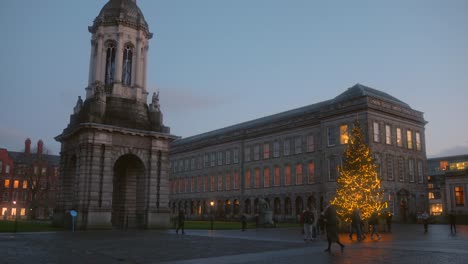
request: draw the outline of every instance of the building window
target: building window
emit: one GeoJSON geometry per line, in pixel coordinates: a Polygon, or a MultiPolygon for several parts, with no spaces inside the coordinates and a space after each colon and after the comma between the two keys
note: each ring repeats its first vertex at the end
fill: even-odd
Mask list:
{"type": "Polygon", "coordinates": [[[197,185],[196,184],[196,177],[192,177],[190,189],[191,189],[191,192],[195,192],[196,190],[197,185]]]}
{"type": "Polygon", "coordinates": [[[377,176],[380,179],[382,179],[382,166],[381,155],[379,153],[375,153],[374,156],[376,166],[377,176]]]}
{"type": "Polygon", "coordinates": [[[199,176],[198,179],[198,192],[202,192],[206,191],[204,189],[203,180],[202,176],[199,176]]]}
{"type": "Polygon", "coordinates": [[[195,165],[196,167],[195,162],[196,164],[195,159],[196,158],[192,158],[191,161],[191,170],[195,170],[195,165]]]}
{"type": "Polygon", "coordinates": [[[5,173],[8,174],[10,173],[10,165],[6,164],[5,169],[5,173]]]}
{"type": "Polygon", "coordinates": [[[189,169],[189,160],[187,159],[185,159],[184,164],[184,171],[188,171],[189,169]]]}
{"type": "Polygon", "coordinates": [[[253,187],[257,188],[260,188],[261,184],[260,183],[261,179],[260,170],[261,169],[257,168],[255,170],[255,184],[254,182],[255,186],[253,187]]]}
{"type": "Polygon", "coordinates": [[[28,187],[28,183],[27,180],[24,180],[22,186],[23,189],[26,189],[28,187]]]}
{"type": "Polygon", "coordinates": [[[434,193],[433,192],[429,192],[428,194],[428,198],[430,199],[434,199],[434,193]]]}
{"type": "Polygon", "coordinates": [[[9,188],[10,184],[10,180],[9,179],[5,179],[4,184],[4,188],[9,188]]]}
{"type": "Polygon", "coordinates": [[[5,216],[7,214],[8,208],[7,207],[3,207],[1,213],[2,216],[5,216]]]}
{"type": "Polygon", "coordinates": [[[312,161],[310,161],[308,165],[308,183],[311,184],[315,184],[315,163],[312,161]]]}
{"type": "Polygon", "coordinates": [[[295,140],[295,154],[299,154],[302,153],[302,138],[300,137],[296,137],[295,140]]]}
{"type": "Polygon", "coordinates": [[[237,190],[239,189],[239,174],[236,170],[234,173],[234,189],[237,190]]]}
{"type": "Polygon", "coordinates": [[[419,132],[415,132],[416,146],[416,150],[419,151],[421,150],[421,143],[420,134],[419,132]]]}
{"type": "Polygon", "coordinates": [[[13,188],[17,189],[19,186],[19,181],[18,180],[14,180],[13,188]]]}
{"type": "Polygon", "coordinates": [[[270,188],[270,169],[269,167],[265,167],[263,173],[264,178],[263,183],[264,181],[264,187],[268,188],[269,186],[270,188]]]}
{"type": "Polygon", "coordinates": [[[274,151],[273,156],[274,157],[276,158],[280,156],[280,145],[278,141],[275,141],[273,144],[274,151]]]}
{"type": "MultiPolygon", "coordinates": [[[[24,191],[22,193],[22,200],[25,201],[27,200],[28,193],[24,191]]],[[[170,184],[169,186],[171,186],[170,184]]]]}
{"type": "Polygon", "coordinates": [[[373,123],[373,136],[374,142],[380,142],[380,138],[379,123],[375,121],[373,123]]]}
{"type": "Polygon", "coordinates": [[[207,168],[209,167],[209,156],[210,155],[206,154],[204,156],[204,167],[207,168]]]}
{"type": "Polygon", "coordinates": [[[292,182],[291,177],[291,167],[290,165],[286,165],[285,168],[285,184],[286,186],[291,185],[292,182]]]}
{"type": "Polygon", "coordinates": [[[290,141],[289,139],[285,139],[284,142],[284,149],[283,154],[286,156],[290,155],[290,141]]]}
{"type": "Polygon", "coordinates": [[[391,155],[387,155],[387,180],[392,181],[394,180],[394,167],[393,156],[391,155]]]}
{"type": "Polygon", "coordinates": [[[308,135],[307,138],[307,152],[311,152],[315,151],[315,149],[314,136],[312,135],[308,135]]]}
{"type": "Polygon", "coordinates": [[[329,158],[328,159],[328,171],[329,181],[334,181],[336,180],[337,172],[337,166],[335,157],[331,157],[329,158]]]}
{"type": "Polygon", "coordinates": [[[327,136],[328,146],[334,146],[336,144],[336,140],[335,131],[333,127],[328,127],[327,130],[327,136]]]}
{"type": "Polygon", "coordinates": [[[418,172],[418,179],[419,183],[423,183],[424,176],[423,175],[423,164],[421,160],[418,160],[417,164],[418,172]]]}
{"type": "Polygon", "coordinates": [[[229,150],[225,152],[225,160],[226,158],[225,163],[227,165],[229,165],[231,162],[231,153],[229,150]]]}
{"type": "Polygon", "coordinates": [[[20,216],[25,216],[25,208],[21,208],[20,211],[20,216]]]}
{"type": "Polygon", "coordinates": [[[386,126],[385,124],[385,135],[386,137],[385,142],[387,145],[391,145],[392,144],[391,137],[391,126],[387,124],[386,126]]]}
{"type": "Polygon", "coordinates": [[[211,192],[215,191],[216,185],[216,179],[214,175],[212,175],[211,178],[210,191],[213,191],[211,192]]]}
{"type": "Polygon", "coordinates": [[[3,201],[9,201],[9,193],[8,192],[4,192],[3,195],[3,201]]]}
{"type": "Polygon", "coordinates": [[[398,171],[399,181],[402,182],[404,181],[404,162],[403,157],[399,157],[398,160],[398,171]]]}
{"type": "Polygon", "coordinates": [[[245,188],[248,189],[250,188],[251,184],[251,173],[249,169],[248,168],[245,172],[245,188]]]}
{"type": "Polygon", "coordinates": [[[264,143],[263,146],[263,159],[269,159],[270,157],[270,147],[269,143],[264,143]]]}
{"type": "Polygon", "coordinates": [[[340,144],[347,144],[349,139],[349,136],[348,125],[345,124],[340,126],[340,144]]]}
{"type": "Polygon", "coordinates": [[[246,147],[244,151],[245,152],[244,155],[245,155],[244,160],[247,162],[249,162],[251,158],[250,156],[251,154],[250,147],[246,147]]]}
{"type": "Polygon", "coordinates": [[[11,216],[16,216],[16,215],[17,211],[16,213],[17,209],[15,208],[11,208],[11,216]]]}
{"type": "Polygon", "coordinates": [[[223,152],[219,151],[217,157],[218,155],[218,166],[222,165],[223,161],[223,158],[222,153],[223,152]]]}
{"type": "Polygon", "coordinates": [[[410,182],[414,182],[415,180],[414,165],[414,161],[413,159],[409,159],[408,162],[409,176],[409,180],[410,182]]]}
{"type": "Polygon", "coordinates": [[[275,166],[274,171],[274,186],[280,186],[281,180],[280,168],[279,166],[275,166]]]}
{"type": "Polygon", "coordinates": [[[132,71],[133,51],[133,47],[129,44],[128,44],[124,46],[123,55],[122,76],[122,81],[123,85],[128,86],[132,85],[131,84],[132,76],[132,71]]]}
{"type": "Polygon", "coordinates": [[[116,49],[115,44],[111,42],[112,43],[108,43],[106,50],[106,59],[105,78],[105,84],[112,84],[114,83],[115,73],[115,63],[116,49]]]}
{"type": "Polygon", "coordinates": [[[258,144],[254,146],[254,160],[259,160],[260,158],[260,144],[259,146],[258,144]]]}
{"type": "Polygon", "coordinates": [[[458,206],[464,206],[464,187],[462,186],[455,186],[454,191],[455,189],[455,205],[458,206]]]}
{"type": "Polygon", "coordinates": [[[185,192],[184,187],[184,181],[183,179],[179,179],[179,191],[180,193],[184,193],[185,192]]]}
{"type": "Polygon", "coordinates": [[[403,146],[402,141],[402,139],[401,128],[397,128],[396,130],[397,138],[397,145],[398,147],[402,147],[403,146]]]}
{"type": "Polygon", "coordinates": [[[407,145],[408,149],[413,149],[412,131],[408,129],[407,132],[407,145]]]}
{"type": "Polygon", "coordinates": [[[223,177],[221,173],[219,176],[218,174],[218,191],[223,191],[223,177]]]}
{"type": "Polygon", "coordinates": [[[210,187],[209,182],[209,176],[205,176],[204,187],[204,191],[207,192],[209,191],[209,185],[210,187]]]}
{"type": "Polygon", "coordinates": [[[230,174],[228,171],[226,174],[226,188],[225,186],[226,191],[229,191],[231,188],[231,179],[230,174]]]}
{"type": "Polygon", "coordinates": [[[215,154],[214,152],[210,154],[210,166],[213,167],[215,166],[216,160],[216,152],[215,154]]]}
{"type": "Polygon", "coordinates": [[[302,169],[302,164],[297,164],[296,167],[296,185],[302,185],[303,183],[303,172],[302,174],[303,167],[302,169]]]}
{"type": "Polygon", "coordinates": [[[233,160],[234,164],[237,164],[239,161],[239,151],[237,148],[233,150],[233,160]]]}
{"type": "Polygon", "coordinates": [[[185,181],[185,188],[184,192],[188,193],[189,191],[190,193],[190,182],[188,178],[186,178],[185,181]]]}
{"type": "Polygon", "coordinates": [[[198,156],[197,169],[202,169],[203,165],[203,158],[200,154],[199,158],[198,156]]]}

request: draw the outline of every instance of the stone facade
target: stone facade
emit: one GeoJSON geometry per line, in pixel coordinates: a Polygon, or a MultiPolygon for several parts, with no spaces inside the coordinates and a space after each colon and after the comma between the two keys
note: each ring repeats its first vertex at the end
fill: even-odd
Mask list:
{"type": "Polygon", "coordinates": [[[396,217],[406,220],[420,210],[427,209],[427,198],[425,172],[426,163],[425,144],[425,121],[422,113],[414,110],[408,105],[385,93],[362,85],[357,84],[333,99],[184,139],[174,141],[171,145],[170,207],[173,213],[183,208],[191,218],[202,218],[213,214],[225,218],[237,218],[243,213],[253,216],[258,213],[257,206],[259,199],[265,199],[270,205],[277,220],[294,220],[307,205],[322,210],[325,202],[334,196],[338,174],[337,167],[340,163],[350,129],[356,117],[360,121],[364,134],[379,167],[379,173],[390,209],[396,217]],[[214,201],[214,207],[210,208],[210,201],[214,201]]]}
{"type": "Polygon", "coordinates": [[[152,37],[142,13],[133,0],[110,0],[103,8],[89,30],[92,34],[89,84],[86,90],[86,100],[78,99],[68,126],[56,139],[62,143],[61,152],[61,172],[58,201],[54,216],[55,224],[68,226],[71,222],[69,211],[74,210],[78,212],[76,221],[78,229],[103,228],[167,228],[169,224],[168,191],[167,187],[169,159],[169,145],[176,137],[169,134],[169,128],[163,125],[163,117],[159,105],[159,94],[153,94],[151,105],[147,105],[146,68],[148,41],[152,37]]]}

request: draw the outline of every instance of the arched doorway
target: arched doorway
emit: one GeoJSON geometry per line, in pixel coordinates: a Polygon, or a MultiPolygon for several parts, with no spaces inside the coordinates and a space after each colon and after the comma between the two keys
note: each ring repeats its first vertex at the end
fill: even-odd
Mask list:
{"type": "Polygon", "coordinates": [[[120,229],[129,228],[143,228],[145,224],[144,214],[145,202],[145,169],[141,160],[137,157],[131,154],[127,154],[119,158],[114,165],[113,189],[112,212],[111,221],[114,228],[120,229]]]}
{"type": "Polygon", "coordinates": [[[284,211],[284,215],[289,216],[291,216],[292,212],[292,208],[291,199],[288,197],[285,198],[284,211]]]}
{"type": "Polygon", "coordinates": [[[274,200],[274,214],[276,215],[280,215],[281,213],[281,201],[279,197],[276,197],[274,200]]]}

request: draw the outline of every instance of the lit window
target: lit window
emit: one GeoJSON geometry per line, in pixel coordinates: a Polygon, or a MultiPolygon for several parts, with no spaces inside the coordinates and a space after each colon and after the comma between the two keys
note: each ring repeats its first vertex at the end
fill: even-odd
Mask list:
{"type": "Polygon", "coordinates": [[[4,183],[4,186],[5,188],[9,188],[10,184],[10,180],[8,179],[6,179],[4,183]]]}
{"type": "Polygon", "coordinates": [[[415,132],[416,144],[416,150],[420,151],[421,149],[421,143],[420,134],[419,132],[415,132]]]}
{"type": "Polygon", "coordinates": [[[285,139],[284,142],[284,149],[283,154],[286,156],[290,154],[290,141],[289,139],[285,139]]]}
{"type": "Polygon", "coordinates": [[[255,170],[255,188],[259,188],[260,186],[260,181],[261,179],[260,174],[260,170],[261,169],[257,168],[255,170]]]}
{"type": "Polygon", "coordinates": [[[303,179],[302,168],[302,164],[297,164],[296,167],[296,185],[300,185],[303,184],[303,179]]]}
{"type": "Polygon", "coordinates": [[[20,216],[25,216],[25,208],[21,208],[20,212],[20,216]]]}
{"type": "Polygon", "coordinates": [[[328,142],[328,146],[334,146],[336,143],[336,138],[335,131],[333,127],[328,127],[327,130],[327,136],[328,142]]]}
{"type": "Polygon", "coordinates": [[[448,161],[440,161],[440,169],[444,171],[449,169],[449,165],[448,161]]]}
{"type": "Polygon", "coordinates": [[[435,186],[431,183],[428,184],[428,189],[433,189],[434,187],[435,186]]]}
{"type": "Polygon", "coordinates": [[[397,128],[396,130],[397,134],[397,145],[398,147],[402,147],[403,146],[402,141],[402,139],[401,128],[397,128]]]}
{"type": "Polygon", "coordinates": [[[434,193],[433,192],[429,192],[428,194],[428,198],[430,199],[434,199],[434,193]]]}
{"type": "Polygon", "coordinates": [[[300,137],[296,137],[295,140],[295,154],[299,154],[302,153],[302,138],[300,137]]]}
{"type": "Polygon", "coordinates": [[[340,144],[347,144],[349,139],[348,125],[344,124],[346,125],[341,125],[340,128],[340,144]]]}
{"type": "Polygon", "coordinates": [[[270,147],[269,143],[265,143],[263,146],[263,159],[269,159],[270,157],[270,147]]]}
{"type": "Polygon", "coordinates": [[[250,188],[251,184],[251,173],[249,169],[248,168],[245,172],[245,188],[248,189],[250,188]]]}
{"type": "Polygon", "coordinates": [[[264,187],[270,187],[270,169],[269,167],[265,167],[264,170],[264,187]]]}
{"type": "Polygon", "coordinates": [[[291,185],[291,166],[289,165],[288,164],[285,168],[285,185],[291,185]]]}
{"type": "Polygon", "coordinates": [[[380,138],[379,123],[374,121],[373,124],[373,134],[374,142],[380,142],[380,138]]]}
{"type": "Polygon", "coordinates": [[[2,216],[6,215],[8,210],[8,208],[4,207],[3,206],[1,213],[2,216]]]}
{"type": "Polygon", "coordinates": [[[430,210],[431,214],[436,215],[441,215],[443,212],[443,208],[442,204],[431,204],[430,210]]]}
{"type": "Polygon", "coordinates": [[[17,212],[16,208],[11,208],[11,216],[16,216],[16,210],[17,212]]]}
{"type": "Polygon", "coordinates": [[[13,188],[17,189],[19,186],[19,181],[18,180],[14,180],[13,188]]]}
{"type": "Polygon", "coordinates": [[[314,136],[312,135],[308,135],[307,138],[307,152],[311,152],[315,151],[315,149],[314,136]]]}
{"type": "Polygon", "coordinates": [[[408,149],[413,149],[413,142],[412,135],[412,131],[408,129],[407,132],[407,145],[408,149]]]}
{"type": "Polygon", "coordinates": [[[314,184],[315,182],[315,164],[312,160],[310,163],[309,161],[308,168],[308,183],[310,184],[314,184]]]}
{"type": "Polygon", "coordinates": [[[390,125],[386,125],[385,127],[386,133],[386,141],[385,139],[386,144],[390,145],[392,144],[391,139],[391,129],[390,125]]]}
{"type": "Polygon", "coordinates": [[[226,174],[226,191],[229,191],[231,188],[231,179],[230,174],[228,171],[226,174]]]}
{"type": "Polygon", "coordinates": [[[455,189],[455,202],[456,206],[464,206],[464,187],[462,186],[456,186],[455,189]]]}
{"type": "Polygon", "coordinates": [[[274,175],[274,185],[276,186],[280,186],[281,179],[280,172],[280,168],[279,166],[275,166],[274,175]]]}

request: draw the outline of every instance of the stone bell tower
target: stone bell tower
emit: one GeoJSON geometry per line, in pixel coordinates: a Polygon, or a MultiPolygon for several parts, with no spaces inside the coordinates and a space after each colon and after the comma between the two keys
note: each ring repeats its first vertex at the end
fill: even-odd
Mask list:
{"type": "Polygon", "coordinates": [[[151,105],[147,105],[148,94],[146,81],[148,45],[152,36],[144,17],[135,0],[110,0],[104,6],[88,30],[91,34],[91,52],[88,84],[84,101],[79,97],[70,117],[70,123],[56,139],[61,143],[61,170],[58,203],[54,216],[55,223],[61,225],[70,223],[69,213],[72,209],[78,212],[76,219],[77,229],[106,228],[165,228],[169,226],[168,194],[169,143],[177,138],[170,134],[169,128],[163,125],[163,118],[159,105],[159,94],[153,94],[151,105]]]}

